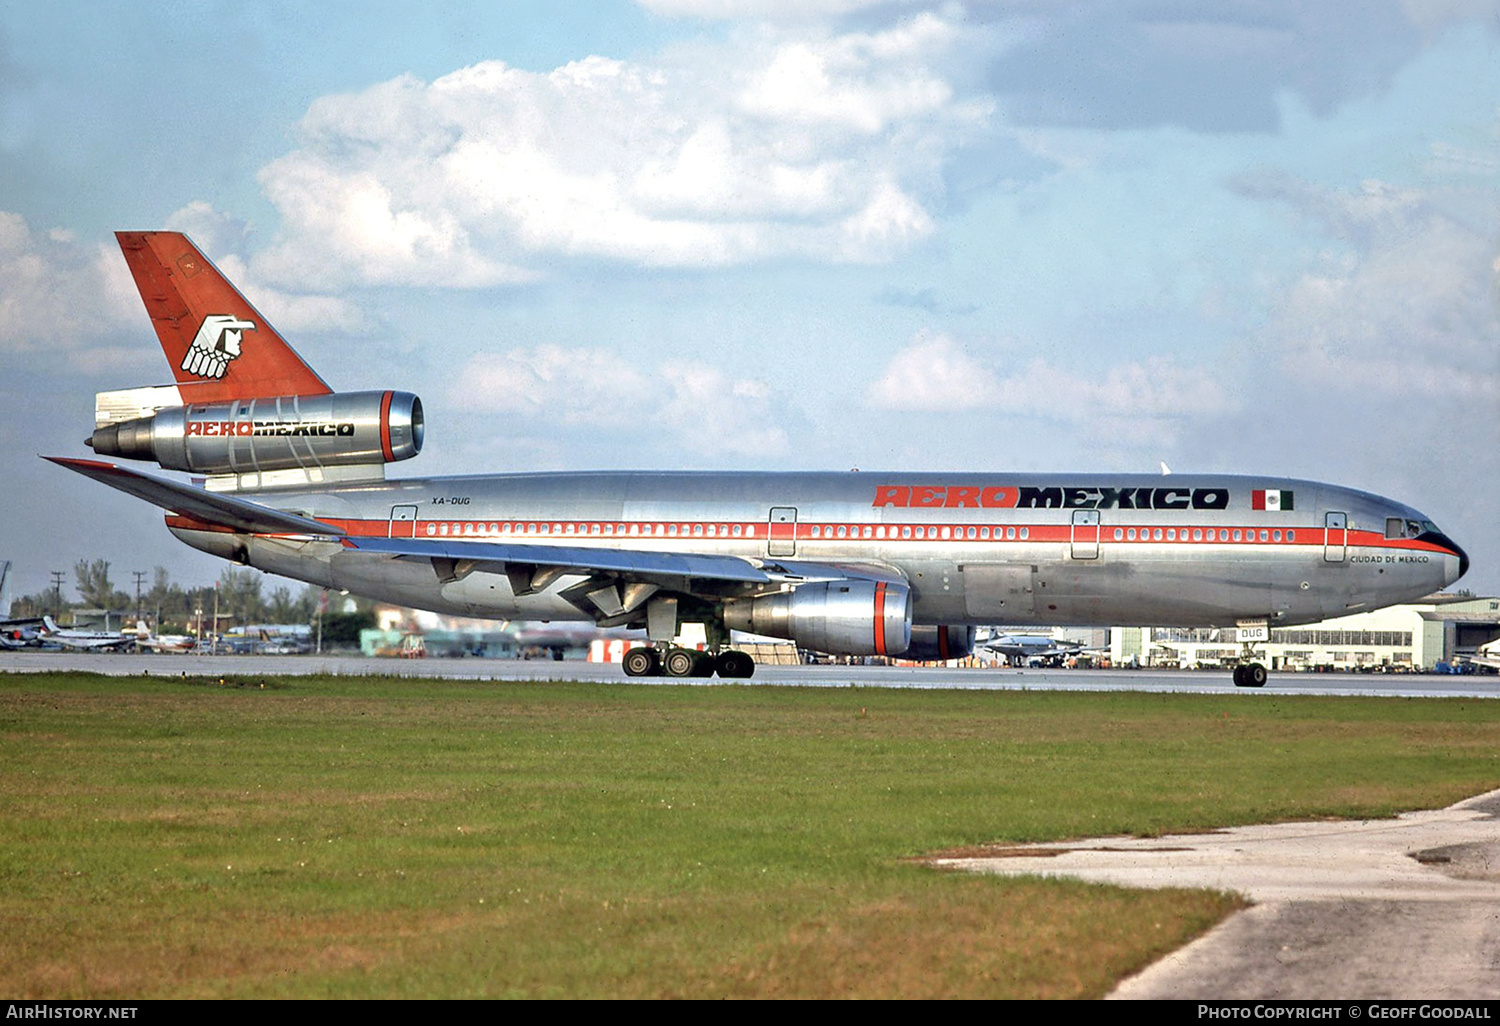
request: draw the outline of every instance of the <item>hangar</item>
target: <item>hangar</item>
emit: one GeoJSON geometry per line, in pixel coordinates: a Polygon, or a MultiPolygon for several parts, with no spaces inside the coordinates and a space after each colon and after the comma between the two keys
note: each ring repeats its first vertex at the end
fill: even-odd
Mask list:
{"type": "MultiPolygon", "coordinates": [[[[1455,658],[1473,655],[1479,646],[1500,637],[1500,598],[1438,593],[1415,602],[1290,628],[1272,628],[1270,642],[1256,644],[1253,657],[1274,671],[1431,671],[1439,663],[1451,663],[1455,658]]],[[[1243,653],[1234,628],[1203,628],[1115,627],[1110,632],[1112,661],[1117,665],[1216,669],[1236,662],[1243,653]]]]}

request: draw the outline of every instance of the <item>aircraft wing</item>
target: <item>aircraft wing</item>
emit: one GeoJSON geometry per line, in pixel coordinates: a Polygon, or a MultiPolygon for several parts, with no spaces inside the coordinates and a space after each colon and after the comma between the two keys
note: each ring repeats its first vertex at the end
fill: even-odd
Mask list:
{"type": "Polygon", "coordinates": [[[853,579],[892,579],[889,573],[876,569],[774,559],[752,560],[736,556],[487,541],[348,537],[341,539],[346,550],[404,560],[430,562],[440,581],[456,581],[474,571],[506,574],[517,597],[539,592],[566,576],[582,576],[583,580],[567,588],[562,594],[604,626],[622,624],[656,591],[670,591],[711,598],[758,592],[778,585],[853,579]]]}
{"type": "Polygon", "coordinates": [[[513,543],[352,537],[342,539],[346,548],[386,554],[397,558],[443,560],[468,564],[470,569],[502,572],[507,565],[521,564],[586,573],[596,571],[637,575],[767,584],[773,580],[772,575],[740,557],[513,543]]]}
{"type": "Polygon", "coordinates": [[[285,534],[344,535],[343,529],[316,520],[277,510],[245,500],[146,474],[105,462],[77,458],[43,457],[50,461],[170,511],[206,523],[252,533],[285,534]]]}

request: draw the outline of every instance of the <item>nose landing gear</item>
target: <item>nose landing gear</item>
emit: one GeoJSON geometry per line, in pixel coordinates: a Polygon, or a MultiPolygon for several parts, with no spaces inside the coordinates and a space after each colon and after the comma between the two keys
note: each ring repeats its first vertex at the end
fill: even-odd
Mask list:
{"type": "Polygon", "coordinates": [[[1236,687],[1264,687],[1268,676],[1265,666],[1259,663],[1252,662],[1235,667],[1233,671],[1233,681],[1236,687]]]}

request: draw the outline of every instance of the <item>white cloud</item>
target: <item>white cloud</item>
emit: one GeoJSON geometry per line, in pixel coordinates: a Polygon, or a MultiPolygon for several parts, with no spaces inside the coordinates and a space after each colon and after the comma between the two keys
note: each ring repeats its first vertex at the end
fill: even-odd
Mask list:
{"type": "Polygon", "coordinates": [[[108,339],[133,325],[150,337],[149,324],[122,257],[112,243],[105,245],[79,245],[68,232],[54,230],[38,234],[19,213],[0,212],[0,353],[9,358],[49,360],[62,356],[85,371],[132,362],[110,347],[108,339]]]}
{"type": "Polygon", "coordinates": [[[666,430],[679,446],[696,454],[769,457],[781,454],[787,447],[786,433],[778,426],[769,386],[753,379],[734,379],[717,368],[690,361],[676,361],[666,366],[642,366],[605,350],[544,345],[474,356],[459,370],[448,398],[461,411],[507,415],[519,419],[522,434],[528,421],[613,431],[666,430]]]}
{"type": "Polygon", "coordinates": [[[913,412],[987,411],[993,415],[1066,423],[1076,430],[1110,442],[1161,446],[1174,444],[1182,426],[1195,416],[1223,414],[1238,406],[1225,390],[1218,375],[1159,357],[1118,364],[1101,371],[1091,366],[1059,366],[1038,356],[1019,366],[1003,351],[982,359],[970,354],[946,335],[922,333],[891,359],[882,375],[867,391],[867,401],[876,407],[913,412]]]}
{"type": "Polygon", "coordinates": [[[868,401],[878,407],[899,410],[968,410],[991,403],[1000,393],[1000,382],[989,369],[962,349],[948,336],[923,332],[891,358],[884,373],[870,388],[867,394],[868,401]]]}
{"type": "Polygon", "coordinates": [[[407,75],[356,93],[323,97],[312,104],[302,124],[300,147],[262,169],[261,183],[282,217],[282,240],[256,259],[255,270],[269,280],[326,288],[347,282],[480,287],[525,279],[557,257],[611,260],[644,266],[713,267],[790,255],[837,262],[882,261],[931,233],[943,162],[990,114],[986,99],[960,97],[946,78],[958,37],[953,24],[925,12],[881,32],[834,34],[807,25],[800,34],[772,28],[738,32],[728,41],[680,47],[650,62],[635,63],[594,56],[539,74],[490,60],[426,83],[407,75]]]}
{"type": "Polygon", "coordinates": [[[1447,212],[1443,194],[1371,181],[1352,191],[1319,189],[1289,178],[1259,185],[1259,194],[1287,200],[1304,216],[1319,222],[1339,241],[1286,288],[1261,336],[1282,371],[1302,388],[1346,395],[1353,393],[1372,397],[1422,396],[1434,401],[1476,401],[1493,410],[1500,401],[1500,316],[1495,305],[1500,286],[1493,223],[1470,223],[1447,212]]]}
{"type": "Polygon", "coordinates": [[[252,231],[247,222],[217,210],[204,201],[194,201],[170,215],[165,224],[166,230],[185,232],[215,265],[278,330],[287,333],[318,331],[351,334],[370,328],[369,320],[354,304],[333,296],[299,293],[276,288],[266,284],[243,255],[252,241],[252,231]]]}
{"type": "Polygon", "coordinates": [[[878,7],[913,6],[926,0],[636,0],[639,5],[655,13],[666,16],[720,20],[757,18],[781,22],[799,20],[820,20],[878,7]]]}

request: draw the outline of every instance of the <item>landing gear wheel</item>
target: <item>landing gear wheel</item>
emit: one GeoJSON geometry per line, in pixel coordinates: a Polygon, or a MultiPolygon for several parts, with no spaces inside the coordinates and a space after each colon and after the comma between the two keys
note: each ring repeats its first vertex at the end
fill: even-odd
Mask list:
{"type": "Polygon", "coordinates": [[[1265,685],[1268,675],[1264,665],[1257,663],[1252,663],[1235,667],[1233,674],[1234,686],[1259,688],[1265,685]]]}
{"type": "Polygon", "coordinates": [[[701,678],[709,678],[713,676],[716,664],[714,657],[705,652],[695,653],[694,666],[690,676],[701,678]]]}
{"type": "Polygon", "coordinates": [[[668,652],[663,662],[663,667],[667,675],[673,677],[686,677],[692,675],[697,662],[697,654],[686,649],[674,648],[668,652]]]}
{"type": "Polygon", "coordinates": [[[715,668],[720,678],[733,679],[747,679],[753,675],[755,664],[753,659],[745,653],[731,650],[720,653],[715,661],[715,668]]]}
{"type": "Polygon", "coordinates": [[[661,669],[658,654],[653,648],[638,647],[632,649],[625,653],[622,663],[626,675],[635,677],[660,675],[661,669]]]}

